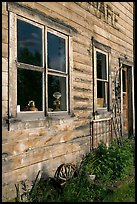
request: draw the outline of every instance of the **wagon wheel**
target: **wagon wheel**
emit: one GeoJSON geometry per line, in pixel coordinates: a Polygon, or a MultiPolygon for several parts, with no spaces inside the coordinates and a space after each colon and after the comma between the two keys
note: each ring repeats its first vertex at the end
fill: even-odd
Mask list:
{"type": "Polygon", "coordinates": [[[77,171],[75,166],[73,164],[69,163],[65,164],[61,164],[57,169],[55,173],[54,179],[55,178],[57,182],[59,182],[62,187],[66,182],[67,181],[74,176],[77,175],[77,171]]]}

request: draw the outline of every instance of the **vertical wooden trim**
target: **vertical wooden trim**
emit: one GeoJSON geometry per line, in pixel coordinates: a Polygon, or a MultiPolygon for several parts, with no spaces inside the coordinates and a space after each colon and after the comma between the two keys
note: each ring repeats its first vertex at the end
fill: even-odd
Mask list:
{"type": "Polygon", "coordinates": [[[112,85],[111,70],[111,55],[112,54],[108,53],[108,85],[109,83],[108,88],[108,110],[109,112],[112,108],[112,85]]]}
{"type": "Polygon", "coordinates": [[[17,23],[16,14],[15,14],[11,12],[9,14],[9,104],[10,116],[16,117],[17,113],[16,109],[17,101],[17,69],[16,65],[17,59],[17,23]]]}
{"type": "Polygon", "coordinates": [[[134,93],[135,95],[134,88],[134,83],[135,85],[134,80],[134,66],[132,66],[132,99],[133,113],[133,134],[135,137],[135,96],[134,93]]]}
{"type": "Polygon", "coordinates": [[[43,95],[44,99],[43,97],[44,108],[43,106],[44,110],[43,109],[44,112],[44,116],[47,116],[47,109],[46,100],[47,102],[46,97],[47,92],[46,89],[47,85],[46,84],[47,80],[46,77],[47,67],[47,63],[46,52],[47,54],[46,45],[46,28],[44,25],[43,38],[43,48],[44,52],[43,55],[43,59],[44,63],[43,61],[44,65],[44,74],[43,85],[44,83],[43,88],[43,95]]]}
{"type": "Polygon", "coordinates": [[[48,71],[47,56],[47,28],[45,25],[45,44],[44,42],[45,50],[45,114],[47,117],[48,113],[48,71]]]}
{"type": "Polygon", "coordinates": [[[73,88],[73,80],[74,82],[73,75],[73,41],[71,36],[69,36],[68,39],[68,55],[69,53],[68,64],[69,69],[68,72],[68,94],[69,92],[68,97],[68,109],[69,113],[73,114],[74,110],[74,103],[73,88]]]}
{"type": "MultiPolygon", "coordinates": [[[[121,120],[122,128],[121,126],[122,130],[122,134],[123,132],[123,81],[122,72],[122,68],[120,70],[120,74],[121,80],[120,78],[121,84],[121,120]]],[[[120,67],[122,67],[122,62],[121,64],[120,62],[120,67]]]]}
{"type": "Polygon", "coordinates": [[[94,90],[94,109],[95,113],[97,109],[97,73],[96,75],[97,69],[96,56],[96,48],[94,48],[94,84],[93,82],[94,90]]]}

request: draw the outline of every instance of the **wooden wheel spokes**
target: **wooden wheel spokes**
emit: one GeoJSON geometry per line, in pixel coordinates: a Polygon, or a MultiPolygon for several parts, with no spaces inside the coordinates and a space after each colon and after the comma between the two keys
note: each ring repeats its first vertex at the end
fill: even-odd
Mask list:
{"type": "Polygon", "coordinates": [[[67,182],[66,181],[73,177],[76,172],[76,169],[74,165],[70,163],[66,163],[68,164],[61,164],[58,168],[55,174],[54,178],[62,185],[63,185],[67,182]]]}

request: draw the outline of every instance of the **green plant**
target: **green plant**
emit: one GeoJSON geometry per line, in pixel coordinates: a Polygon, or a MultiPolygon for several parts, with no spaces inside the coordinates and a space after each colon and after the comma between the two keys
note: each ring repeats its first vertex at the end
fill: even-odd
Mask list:
{"type": "Polygon", "coordinates": [[[16,190],[16,195],[17,193],[16,199],[15,197],[16,202],[32,202],[32,196],[33,192],[35,189],[39,180],[40,173],[41,171],[39,170],[35,180],[32,184],[31,187],[28,185],[26,180],[22,181],[19,183],[15,184],[16,190]],[[22,189],[23,192],[20,191],[20,187],[21,185],[22,189]]]}
{"type": "Polygon", "coordinates": [[[61,189],[56,180],[52,178],[42,179],[36,183],[35,188],[32,189],[31,193],[29,193],[29,198],[31,202],[91,202],[104,201],[104,198],[111,194],[111,187],[113,187],[113,184],[119,180],[124,178],[129,173],[131,168],[133,169],[134,141],[128,140],[130,139],[126,139],[119,145],[114,139],[108,148],[104,143],[101,142],[97,150],[91,152],[84,157],[83,158],[79,168],[77,176],[72,178],[67,181],[65,185],[61,189]],[[90,179],[90,175],[95,174],[95,180],[90,179]]]}
{"type": "Polygon", "coordinates": [[[59,190],[61,190],[56,188],[58,188],[54,182],[55,182],[52,178],[48,177],[50,178],[42,179],[37,183],[37,184],[35,189],[31,195],[31,198],[32,202],[53,202],[58,201],[59,197],[59,190]]]}

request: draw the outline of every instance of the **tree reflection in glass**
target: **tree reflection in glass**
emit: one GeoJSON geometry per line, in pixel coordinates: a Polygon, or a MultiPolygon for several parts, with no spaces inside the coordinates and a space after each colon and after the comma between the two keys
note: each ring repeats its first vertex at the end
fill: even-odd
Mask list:
{"type": "Polygon", "coordinates": [[[18,62],[20,62],[24,63],[38,66],[42,66],[42,29],[33,25],[29,23],[18,19],[17,22],[17,56],[18,62]]]}
{"type": "Polygon", "coordinates": [[[47,35],[48,51],[47,49],[48,59],[48,68],[53,69],[64,72],[66,72],[66,50],[65,39],[64,39],[53,34],[49,32],[48,31],[47,35]]]}

